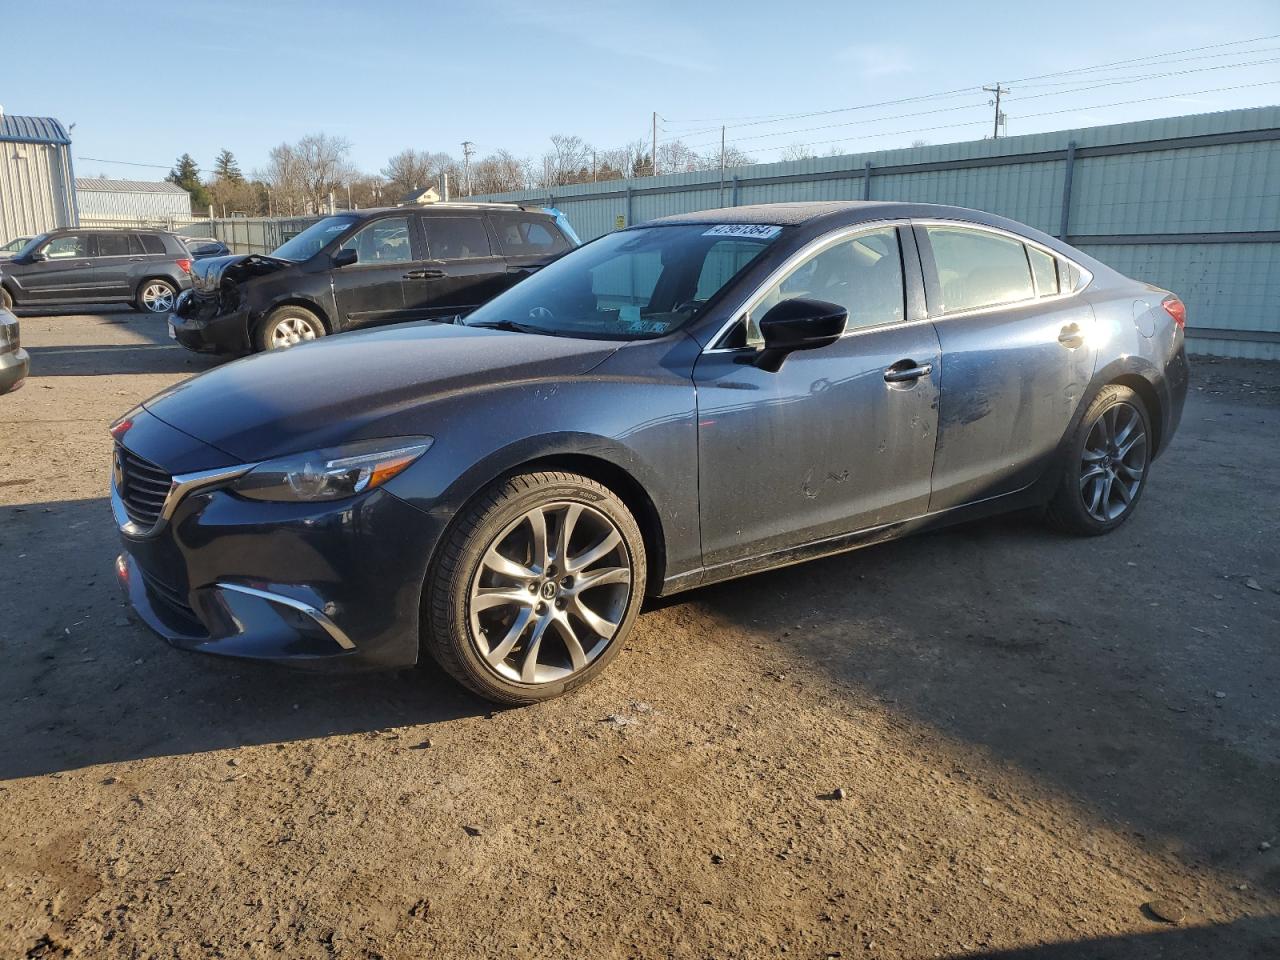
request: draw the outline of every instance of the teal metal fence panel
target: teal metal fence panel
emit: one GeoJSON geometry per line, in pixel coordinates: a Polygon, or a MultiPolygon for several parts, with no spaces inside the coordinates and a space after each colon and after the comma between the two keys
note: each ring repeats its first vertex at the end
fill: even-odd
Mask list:
{"type": "Polygon", "coordinates": [[[741,167],[725,171],[698,172],[498,194],[475,199],[537,201],[562,208],[584,240],[670,214],[752,203],[872,198],[962,205],[994,212],[1061,236],[1122,272],[1176,291],[1188,304],[1189,340],[1194,351],[1226,356],[1280,360],[1280,111],[1277,105],[1005,138],[741,167]]]}

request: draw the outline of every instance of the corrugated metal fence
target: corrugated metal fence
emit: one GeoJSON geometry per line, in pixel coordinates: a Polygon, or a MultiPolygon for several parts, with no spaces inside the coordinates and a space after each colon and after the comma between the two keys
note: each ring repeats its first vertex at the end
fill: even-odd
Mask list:
{"type": "Polygon", "coordinates": [[[474,199],[536,201],[562,208],[585,241],[624,226],[675,213],[751,203],[811,200],[876,199],[957,204],[1007,216],[1063,238],[1124,273],[1174,290],[1187,302],[1192,350],[1226,356],[1280,359],[1280,106],[1249,109],[987,140],[737,168],[724,172],[701,172],[490,195],[474,199]]]}

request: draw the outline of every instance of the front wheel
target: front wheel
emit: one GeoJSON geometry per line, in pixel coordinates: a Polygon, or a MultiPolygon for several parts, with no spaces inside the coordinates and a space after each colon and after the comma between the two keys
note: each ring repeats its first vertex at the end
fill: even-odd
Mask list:
{"type": "Polygon", "coordinates": [[[0,308],[8,310],[12,310],[14,304],[11,296],[7,289],[0,287],[0,308]]]}
{"type": "Polygon", "coordinates": [[[316,314],[306,308],[295,306],[284,306],[272,311],[258,327],[254,339],[254,346],[259,351],[284,349],[300,343],[317,339],[326,335],[324,324],[316,314]]]}
{"type": "Polygon", "coordinates": [[[454,522],[428,578],[425,601],[425,645],[438,663],[465,686],[489,700],[512,705],[535,703],[562,694],[596,677],[617,654],[630,631],[646,590],[646,558],[643,537],[630,511],[608,488],[588,478],[559,471],[520,474],[492,485],[454,522]]]}
{"type": "Polygon", "coordinates": [[[157,277],[143,282],[139,288],[136,304],[139,309],[152,314],[168,314],[173,308],[177,294],[177,288],[169,281],[157,277]]]}
{"type": "Polygon", "coordinates": [[[1048,506],[1047,517],[1052,524],[1065,532],[1089,536],[1107,533],[1124,523],[1132,513],[1144,489],[1153,452],[1149,412],[1141,399],[1131,388],[1114,384],[1103,388],[1090,406],[1073,435],[1060,484],[1048,506]]]}

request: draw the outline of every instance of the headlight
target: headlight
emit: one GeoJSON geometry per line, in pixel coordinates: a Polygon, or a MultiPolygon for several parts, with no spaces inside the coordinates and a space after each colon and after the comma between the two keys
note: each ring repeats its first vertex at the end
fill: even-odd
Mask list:
{"type": "Polygon", "coordinates": [[[431,437],[400,437],[356,442],[338,447],[289,456],[262,463],[236,481],[230,488],[243,497],[267,501],[322,501],[346,498],[380,486],[416,461],[431,446],[431,437]]]}

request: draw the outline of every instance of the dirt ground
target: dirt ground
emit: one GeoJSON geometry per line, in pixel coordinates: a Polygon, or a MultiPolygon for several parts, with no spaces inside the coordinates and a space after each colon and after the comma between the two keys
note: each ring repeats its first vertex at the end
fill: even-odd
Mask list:
{"type": "Polygon", "coordinates": [[[1199,362],[1182,430],[1154,473],[1138,515],[1115,536],[1089,541],[1058,537],[1027,517],[975,524],[695,592],[647,611],[627,649],[598,684],[546,706],[496,712],[430,669],[336,679],[219,661],[171,650],[128,616],[111,574],[117,538],[106,499],[110,420],[140,400],[213,364],[168,344],[161,321],[126,312],[24,319],[34,376],[0,412],[0,957],[576,958],[945,957],[1280,957],[1280,367],[1261,363],[1199,362]]]}

